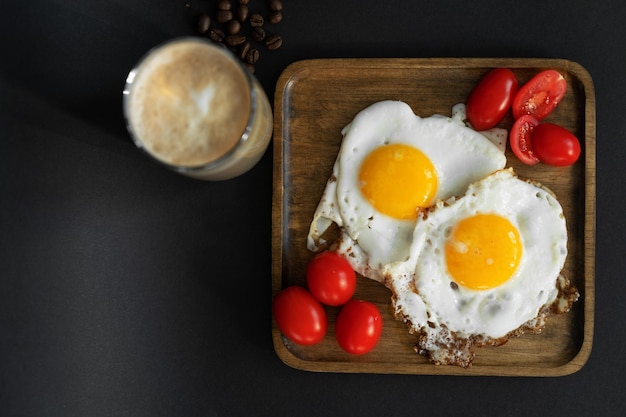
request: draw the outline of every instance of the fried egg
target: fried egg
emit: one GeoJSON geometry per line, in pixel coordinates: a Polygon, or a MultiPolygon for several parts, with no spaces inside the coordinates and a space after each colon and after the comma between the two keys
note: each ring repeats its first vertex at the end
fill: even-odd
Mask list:
{"type": "Polygon", "coordinates": [[[561,274],[568,253],[566,223],[561,205],[551,192],[539,184],[519,179],[512,169],[508,168],[497,172],[469,186],[464,196],[439,203],[427,212],[421,213],[415,228],[408,260],[387,265],[383,273],[393,294],[392,303],[396,316],[407,323],[411,332],[418,335],[417,350],[435,363],[470,366],[474,357],[473,346],[503,344],[510,336],[520,334],[527,330],[539,331],[544,325],[545,316],[551,308],[558,312],[567,312],[579,294],[561,274]]]}
{"type": "Polygon", "coordinates": [[[307,244],[310,251],[319,251],[326,243],[321,235],[334,223],[340,228],[340,236],[333,249],[345,255],[354,269],[362,275],[383,282],[381,269],[388,263],[407,259],[418,212],[433,205],[436,201],[463,194],[469,184],[505,166],[504,148],[495,144],[481,134],[465,126],[459,116],[451,118],[438,115],[422,118],[416,115],[408,104],[400,101],[382,101],[373,104],[359,112],[342,131],[343,139],[330,177],[311,222],[307,244]]]}

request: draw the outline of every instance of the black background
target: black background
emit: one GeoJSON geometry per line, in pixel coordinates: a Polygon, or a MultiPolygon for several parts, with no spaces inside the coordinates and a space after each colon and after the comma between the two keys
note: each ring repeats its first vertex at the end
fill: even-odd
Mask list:
{"type": "MultiPolygon", "coordinates": [[[[121,113],[121,93],[127,72],[147,49],[172,37],[194,34],[197,13],[213,9],[212,2],[196,0],[43,0],[6,1],[0,4],[0,416],[188,416],[405,415],[600,416],[621,415],[626,404],[623,346],[626,342],[624,256],[625,250],[623,160],[625,145],[626,3],[620,0],[591,2],[575,1],[303,1],[285,0],[284,20],[275,29],[284,36],[284,47],[273,53],[263,52],[256,73],[271,100],[278,77],[287,64],[307,57],[516,57],[565,58],[583,64],[594,80],[597,106],[597,221],[595,335],[590,360],[577,374],[555,378],[465,377],[312,373],[290,369],[277,358],[271,341],[271,221],[272,165],[271,146],[259,165],[240,178],[215,184],[193,180],[168,172],[140,154],[129,139],[121,113]]],[[[265,2],[251,0],[251,7],[263,10],[265,2]]]]}

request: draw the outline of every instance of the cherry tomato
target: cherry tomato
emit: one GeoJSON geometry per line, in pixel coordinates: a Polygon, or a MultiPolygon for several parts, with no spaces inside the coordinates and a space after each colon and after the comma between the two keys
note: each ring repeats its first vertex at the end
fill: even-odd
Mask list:
{"type": "Polygon", "coordinates": [[[336,306],[343,305],[351,299],[355,291],[356,285],[356,274],[347,260],[340,255],[334,252],[327,251],[316,255],[309,263],[306,271],[307,285],[312,294],[321,302],[330,306],[336,306]]]}
{"type": "Polygon", "coordinates": [[[287,338],[296,343],[302,345],[313,345],[323,340],[327,331],[328,322],[326,313],[322,305],[311,293],[301,286],[293,285],[280,291],[274,299],[272,307],[274,318],[280,330],[287,338]]]}
{"type": "Polygon", "coordinates": [[[377,307],[371,302],[360,300],[351,300],[342,307],[337,317],[335,327],[335,332],[336,338],[341,348],[348,353],[360,355],[371,351],[376,345],[381,337],[383,325],[382,317],[377,307]]]}
{"type": "Polygon", "coordinates": [[[539,163],[540,161],[533,151],[533,147],[531,141],[531,137],[533,132],[539,124],[539,121],[532,116],[528,115],[524,115],[515,121],[510,132],[510,138],[509,140],[511,149],[518,159],[526,164],[531,165],[539,163]]]}
{"type": "Polygon", "coordinates": [[[541,162],[554,166],[567,166],[576,162],[580,155],[581,151],[580,144],[576,136],[566,129],[555,124],[549,123],[541,123],[532,131],[532,147],[534,154],[538,157],[541,162]]]}
{"type": "Polygon", "coordinates": [[[544,70],[536,75],[526,83],[520,87],[513,101],[512,108],[514,118],[517,119],[524,115],[530,115],[534,117],[538,120],[541,120],[551,113],[565,95],[567,88],[567,83],[563,76],[556,70],[544,70]]]}
{"type": "Polygon", "coordinates": [[[512,71],[506,68],[497,68],[488,72],[473,89],[468,98],[466,105],[467,117],[473,128],[478,131],[486,130],[495,126],[502,120],[509,109],[518,90],[518,80],[512,71]]]}

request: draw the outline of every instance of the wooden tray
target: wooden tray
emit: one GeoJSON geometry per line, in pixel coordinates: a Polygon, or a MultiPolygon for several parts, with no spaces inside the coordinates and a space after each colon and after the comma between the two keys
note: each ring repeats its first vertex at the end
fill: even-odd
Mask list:
{"type": "MultiPolygon", "coordinates": [[[[586,70],[576,63],[557,59],[324,59],[299,61],[287,67],[278,79],[275,95],[273,226],[272,249],[272,294],[291,284],[305,285],[305,267],[313,255],[306,247],[306,239],[312,217],[330,174],[342,139],[341,130],[360,110],[377,101],[388,99],[405,101],[422,117],[438,114],[450,115],[453,104],[464,102],[472,88],[490,68],[509,67],[516,73],[521,85],[540,70],[550,68],[559,70],[568,80],[568,92],[556,110],[546,119],[573,131],[581,141],[583,152],[579,161],[569,168],[554,168],[543,165],[523,166],[507,148],[508,166],[512,166],[520,176],[536,180],[553,189],[564,208],[569,232],[569,253],[563,273],[580,289],[581,297],[568,314],[550,316],[543,334],[526,334],[500,347],[478,348],[473,366],[468,369],[451,366],[435,366],[413,351],[415,337],[408,334],[405,324],[392,318],[390,291],[380,284],[365,278],[359,277],[355,297],[375,302],[383,314],[384,326],[382,338],[374,350],[362,356],[349,355],[339,348],[334,335],[334,321],[339,308],[326,307],[329,319],[328,334],[319,345],[305,347],[296,345],[283,338],[275,323],[272,330],[275,349],[281,360],[290,366],[301,370],[357,373],[540,376],[556,376],[570,374],[580,369],[588,359],[592,347],[594,307],[595,195],[595,98],[592,80],[586,70]]],[[[499,126],[509,129],[513,122],[509,114],[499,126]]]]}

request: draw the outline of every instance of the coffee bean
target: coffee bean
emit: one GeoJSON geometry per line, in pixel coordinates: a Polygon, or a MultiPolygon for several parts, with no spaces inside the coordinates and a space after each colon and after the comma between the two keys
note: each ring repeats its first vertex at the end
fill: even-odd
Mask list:
{"type": "Polygon", "coordinates": [[[201,14],[198,19],[197,26],[198,33],[203,34],[205,34],[209,30],[211,22],[211,19],[209,15],[205,14],[201,14]]]}
{"type": "Polygon", "coordinates": [[[223,41],[225,37],[225,34],[223,30],[219,28],[210,28],[208,32],[208,37],[212,40],[219,43],[223,41]]]}
{"type": "Polygon", "coordinates": [[[241,26],[240,22],[237,20],[230,20],[227,24],[226,29],[227,33],[232,34],[236,34],[240,32],[241,26]]]}
{"type": "Polygon", "coordinates": [[[243,23],[247,20],[249,13],[249,9],[247,5],[243,4],[242,4],[237,7],[236,12],[236,19],[243,23]]]}
{"type": "Polygon", "coordinates": [[[282,45],[283,40],[281,36],[277,34],[272,34],[274,35],[271,35],[266,39],[265,44],[268,50],[275,50],[279,49],[282,45]]]}
{"type": "Polygon", "coordinates": [[[271,11],[282,11],[283,5],[282,1],[280,0],[268,0],[268,6],[271,11]]]}
{"type": "Polygon", "coordinates": [[[246,37],[243,35],[234,34],[232,35],[227,35],[225,39],[227,45],[232,46],[236,46],[246,42],[246,37]]]}
{"type": "Polygon", "coordinates": [[[245,57],[246,62],[253,65],[254,64],[259,60],[260,54],[258,50],[253,48],[254,49],[249,49],[245,57]]]}
{"type": "Polygon", "coordinates": [[[255,65],[260,57],[259,47],[255,48],[253,44],[264,44],[267,49],[271,51],[281,48],[283,43],[282,35],[267,33],[264,27],[265,23],[276,24],[281,22],[283,18],[283,0],[266,0],[268,14],[262,13],[253,13],[249,6],[249,0],[215,0],[214,14],[203,13],[198,16],[197,25],[197,31],[201,34],[206,36],[219,45],[229,50],[235,54],[251,73],[255,73],[255,65]],[[250,25],[244,28],[244,23],[250,25]]]}
{"type": "Polygon", "coordinates": [[[224,11],[231,10],[232,6],[230,1],[228,0],[219,0],[216,6],[218,10],[224,11]]]}
{"type": "Polygon", "coordinates": [[[251,47],[251,43],[247,41],[239,45],[237,52],[238,57],[242,60],[244,60],[249,52],[251,47]]]}
{"type": "Polygon", "coordinates": [[[233,15],[232,11],[228,10],[218,10],[216,13],[216,20],[220,23],[225,23],[233,19],[233,15]]]}
{"type": "Polygon", "coordinates": [[[271,13],[268,19],[268,22],[271,24],[276,24],[282,21],[283,15],[282,17],[282,12],[278,11],[276,11],[271,13]]]}
{"type": "Polygon", "coordinates": [[[255,27],[250,31],[250,35],[254,41],[259,42],[263,42],[266,36],[265,30],[261,27],[255,27]]]}
{"type": "Polygon", "coordinates": [[[264,19],[261,14],[255,13],[249,17],[250,24],[253,28],[256,27],[261,27],[264,23],[264,19]]]}

